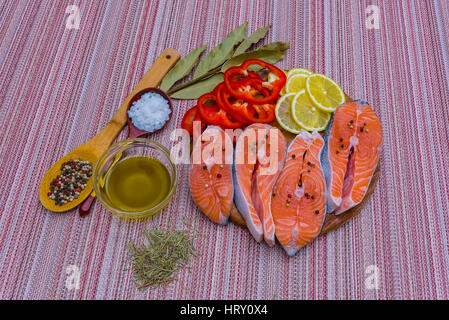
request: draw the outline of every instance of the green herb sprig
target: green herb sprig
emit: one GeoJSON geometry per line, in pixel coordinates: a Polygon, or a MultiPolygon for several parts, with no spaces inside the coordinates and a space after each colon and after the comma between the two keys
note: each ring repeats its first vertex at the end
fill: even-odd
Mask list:
{"type": "Polygon", "coordinates": [[[196,254],[194,243],[195,237],[191,235],[191,232],[187,230],[165,230],[156,228],[149,231],[145,231],[144,234],[149,244],[137,245],[132,242],[128,244],[129,258],[133,268],[134,278],[134,282],[139,289],[144,289],[148,287],[156,287],[160,285],[165,285],[177,279],[172,275],[177,271],[185,267],[196,254]]]}
{"type": "Polygon", "coordinates": [[[273,42],[251,51],[246,51],[266,36],[272,25],[258,29],[248,37],[246,37],[248,23],[246,22],[229,33],[224,40],[204,56],[193,73],[192,79],[181,84],[173,88],[173,85],[187,76],[192,70],[205,50],[206,44],[194,50],[188,54],[182,59],[167,73],[162,82],[160,88],[165,91],[174,99],[197,99],[203,94],[212,91],[214,87],[223,81],[223,73],[230,67],[241,64],[245,59],[256,58],[273,64],[283,59],[285,55],[285,51],[290,48],[290,43],[284,42],[273,42]]]}

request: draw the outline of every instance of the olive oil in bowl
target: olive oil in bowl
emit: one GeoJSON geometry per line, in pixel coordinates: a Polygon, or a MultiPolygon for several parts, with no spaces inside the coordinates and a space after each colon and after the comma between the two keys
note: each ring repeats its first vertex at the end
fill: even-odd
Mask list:
{"type": "Polygon", "coordinates": [[[136,156],[122,159],[111,171],[106,179],[106,194],[112,205],[116,209],[128,212],[141,212],[152,208],[164,200],[170,191],[171,183],[171,178],[168,169],[157,159],[145,156],[136,156]]]}

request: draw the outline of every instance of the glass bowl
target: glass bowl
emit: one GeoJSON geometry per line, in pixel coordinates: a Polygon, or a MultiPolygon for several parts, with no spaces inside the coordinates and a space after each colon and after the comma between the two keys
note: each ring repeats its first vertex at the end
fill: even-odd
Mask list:
{"type": "Polygon", "coordinates": [[[176,166],[170,157],[170,153],[165,147],[154,141],[142,137],[124,140],[109,147],[100,157],[96,163],[93,174],[93,184],[94,190],[99,201],[113,214],[120,217],[133,219],[138,218],[143,218],[152,216],[166,207],[172,198],[176,190],[178,182],[177,171],[176,166]],[[154,206],[143,211],[136,212],[126,211],[115,207],[111,201],[106,190],[108,176],[112,170],[121,160],[136,156],[146,156],[154,158],[158,160],[165,166],[169,173],[170,177],[170,185],[168,194],[158,203],[154,206]]]}

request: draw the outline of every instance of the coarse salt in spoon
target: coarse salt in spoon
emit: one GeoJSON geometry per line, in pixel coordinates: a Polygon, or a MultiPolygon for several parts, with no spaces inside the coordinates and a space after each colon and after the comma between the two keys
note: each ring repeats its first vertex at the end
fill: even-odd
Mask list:
{"type": "Polygon", "coordinates": [[[168,95],[163,91],[157,88],[147,88],[137,93],[129,102],[127,115],[128,121],[127,119],[129,129],[128,138],[137,138],[147,134],[153,133],[158,131],[164,128],[171,118],[172,112],[172,104],[170,99],[168,95]],[[148,93],[155,93],[161,96],[168,104],[170,111],[168,118],[164,124],[159,128],[151,131],[145,131],[140,129],[135,126],[132,120],[129,115],[129,111],[135,102],[139,101],[143,95],[148,93]]]}

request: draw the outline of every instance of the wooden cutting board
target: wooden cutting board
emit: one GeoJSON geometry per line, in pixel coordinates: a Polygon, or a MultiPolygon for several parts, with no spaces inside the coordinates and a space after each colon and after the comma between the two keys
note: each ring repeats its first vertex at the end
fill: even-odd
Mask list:
{"type": "MultiPolygon", "coordinates": [[[[380,173],[380,159],[377,165],[377,167],[372,177],[371,182],[364,198],[361,203],[347,211],[339,215],[331,214],[326,215],[325,221],[320,234],[325,234],[338,228],[360,213],[360,212],[369,200],[370,199],[378,181],[380,173]]],[[[232,222],[242,227],[246,228],[246,224],[240,213],[234,203],[233,207],[231,209],[231,216],[230,218],[232,222]]],[[[294,139],[296,135],[289,132],[280,127],[276,120],[271,125],[275,127],[279,128],[284,135],[287,141],[287,145],[294,139]]],[[[346,101],[354,100],[346,95],[346,101]]]]}
{"type": "MultiPolygon", "coordinates": [[[[370,199],[378,181],[380,173],[380,160],[375,171],[368,189],[364,198],[360,204],[343,213],[339,215],[327,214],[320,235],[325,234],[338,228],[347,222],[360,213],[360,212],[369,200],[370,199]]],[[[242,227],[246,228],[246,225],[240,213],[234,204],[231,210],[231,221],[236,224],[242,227]]]]}

